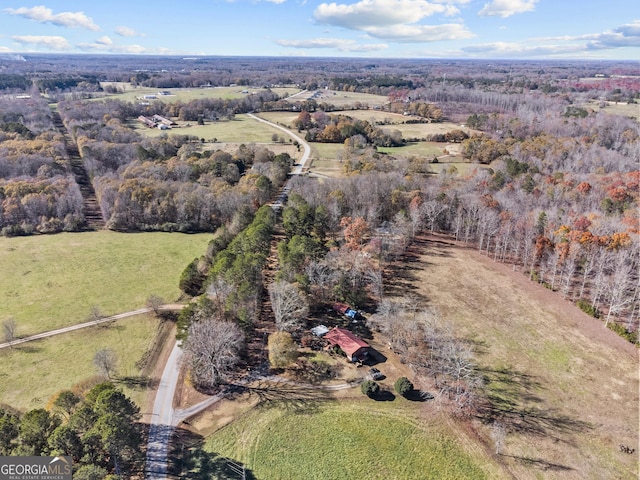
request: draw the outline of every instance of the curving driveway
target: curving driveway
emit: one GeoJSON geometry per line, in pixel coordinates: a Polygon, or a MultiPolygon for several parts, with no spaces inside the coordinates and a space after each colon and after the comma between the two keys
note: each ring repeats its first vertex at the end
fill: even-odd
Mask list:
{"type": "Polygon", "coordinates": [[[274,123],[261,118],[253,114],[249,113],[248,116],[260,122],[265,123],[286,133],[299,143],[304,149],[303,155],[299,163],[294,168],[291,173],[294,175],[301,175],[303,168],[305,168],[308,161],[311,153],[311,149],[308,143],[302,138],[291,130],[274,123]]]}

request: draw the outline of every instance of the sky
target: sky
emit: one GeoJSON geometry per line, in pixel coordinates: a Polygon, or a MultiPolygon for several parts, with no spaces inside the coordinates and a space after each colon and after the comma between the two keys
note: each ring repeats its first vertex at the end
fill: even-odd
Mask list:
{"type": "Polygon", "coordinates": [[[177,1],[123,0],[94,1],[78,0],[50,0],[43,5],[2,0],[0,8],[0,54],[23,53],[79,53],[177,55],[356,57],[392,58],[598,59],[628,60],[640,62],[640,1],[634,0],[340,0],[330,2],[317,0],[181,0],[177,1]]]}

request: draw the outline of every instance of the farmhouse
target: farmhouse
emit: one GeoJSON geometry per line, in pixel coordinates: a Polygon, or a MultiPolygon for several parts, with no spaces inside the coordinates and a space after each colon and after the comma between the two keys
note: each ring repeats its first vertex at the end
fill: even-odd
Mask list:
{"type": "Polygon", "coordinates": [[[159,124],[163,124],[169,126],[170,126],[176,125],[176,123],[169,119],[160,115],[157,114],[153,115],[152,120],[159,124]]]}
{"type": "Polygon", "coordinates": [[[348,359],[353,362],[363,361],[368,356],[370,347],[366,342],[356,336],[348,330],[339,327],[335,327],[323,336],[332,345],[336,345],[345,352],[348,359]]]}
{"type": "Polygon", "coordinates": [[[141,115],[138,117],[138,121],[139,121],[145,125],[150,128],[154,128],[158,125],[153,120],[145,116],[141,115]]]}

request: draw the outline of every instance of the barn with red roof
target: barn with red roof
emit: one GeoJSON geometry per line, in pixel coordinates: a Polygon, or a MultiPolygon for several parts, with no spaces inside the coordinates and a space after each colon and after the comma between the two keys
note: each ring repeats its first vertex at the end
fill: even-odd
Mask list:
{"type": "Polygon", "coordinates": [[[323,338],[327,340],[332,345],[336,345],[343,351],[351,362],[362,361],[368,356],[370,347],[365,341],[356,336],[348,330],[339,327],[335,327],[325,334],[323,338]]]}

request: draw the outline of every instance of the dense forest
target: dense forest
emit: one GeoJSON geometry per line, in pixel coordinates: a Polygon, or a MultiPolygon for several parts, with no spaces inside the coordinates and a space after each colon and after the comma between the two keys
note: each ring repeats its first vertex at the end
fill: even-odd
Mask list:
{"type": "MultiPolygon", "coordinates": [[[[243,257],[261,241],[273,222],[261,212],[246,245],[231,238],[254,221],[258,209],[272,198],[285,181],[292,159],[252,144],[239,144],[234,152],[201,149],[202,139],[187,135],[141,136],[126,123],[140,116],[160,115],[185,121],[226,121],[241,113],[284,110],[300,112],[295,127],[310,141],[344,144],[342,156],[343,179],[294,178],[290,203],[282,213],[287,237],[279,252],[283,278],[324,296],[355,303],[380,295],[382,273],[371,265],[360,265],[346,253],[360,250],[376,258],[398,255],[420,233],[445,233],[501,261],[508,262],[593,315],[616,321],[624,334],[635,340],[640,309],[638,295],[638,210],[640,142],[638,119],[615,114],[611,107],[617,102],[636,104],[640,99],[640,82],[635,64],[620,62],[516,62],[301,59],[235,58],[99,57],[33,56],[0,60],[0,87],[5,95],[0,100],[0,226],[3,236],[86,229],[82,194],[72,163],[79,159],[89,179],[107,228],[124,231],[146,230],[222,232],[216,245],[188,268],[181,286],[192,295],[256,269],[265,259],[243,257]],[[473,131],[471,136],[458,129],[429,140],[460,143],[463,157],[476,167],[464,176],[451,167],[436,175],[424,166],[434,159],[381,153],[378,147],[403,145],[407,140],[399,132],[350,117],[347,110],[370,108],[363,104],[340,108],[313,100],[288,102],[271,89],[280,85],[296,85],[302,89],[328,89],[384,95],[388,100],[381,110],[408,114],[422,122],[462,122],[473,131]],[[256,92],[241,98],[142,103],[122,102],[111,96],[96,102],[119,87],[101,87],[103,80],[157,88],[242,85],[256,87],[256,92]],[[338,271],[324,287],[318,287],[318,272],[338,271]]],[[[256,288],[238,289],[228,303],[245,309],[233,313],[248,324],[255,315],[256,288]]]]}

